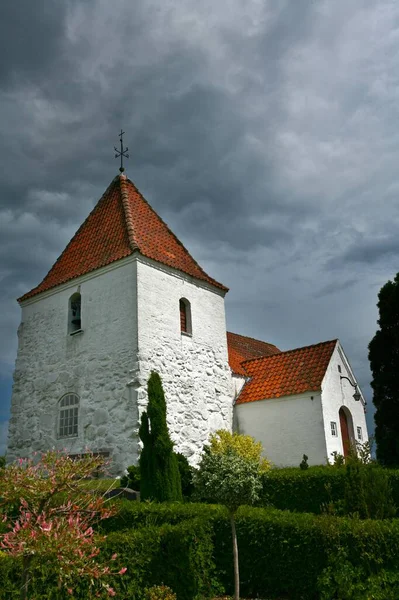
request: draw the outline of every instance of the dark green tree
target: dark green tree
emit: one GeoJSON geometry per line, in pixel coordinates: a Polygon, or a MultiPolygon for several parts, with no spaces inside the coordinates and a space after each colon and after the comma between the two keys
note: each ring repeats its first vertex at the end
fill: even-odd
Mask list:
{"type": "Polygon", "coordinates": [[[381,289],[378,296],[379,319],[378,323],[380,328],[376,333],[369,345],[369,358],[373,378],[371,384],[373,391],[373,401],[376,408],[375,419],[376,428],[375,433],[377,460],[385,466],[399,466],[399,272],[393,281],[388,281],[381,289]]]}
{"type": "Polygon", "coordinates": [[[148,402],[147,411],[143,413],[139,433],[141,439],[143,443],[143,447],[140,457],[140,473],[141,477],[140,488],[141,499],[147,499],[156,500],[160,502],[182,500],[181,482],[178,465],[177,457],[173,450],[173,445],[168,432],[166,417],[166,404],[161,379],[158,373],[152,371],[148,383],[148,402]]]}

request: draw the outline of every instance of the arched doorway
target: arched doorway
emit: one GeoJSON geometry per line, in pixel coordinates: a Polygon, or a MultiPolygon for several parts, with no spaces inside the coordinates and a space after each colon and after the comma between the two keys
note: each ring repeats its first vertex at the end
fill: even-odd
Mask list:
{"type": "Polygon", "coordinates": [[[349,454],[351,445],[353,438],[353,427],[352,418],[349,410],[345,407],[341,407],[339,411],[340,424],[341,434],[343,449],[343,453],[346,458],[349,454]]]}

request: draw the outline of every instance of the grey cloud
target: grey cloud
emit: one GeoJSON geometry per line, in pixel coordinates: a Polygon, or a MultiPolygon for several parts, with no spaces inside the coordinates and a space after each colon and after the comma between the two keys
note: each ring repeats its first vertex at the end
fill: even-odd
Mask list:
{"type": "Polygon", "coordinates": [[[0,257],[2,338],[7,341],[0,357],[8,372],[12,367],[19,310],[13,299],[40,281],[118,170],[112,149],[123,126],[130,151],[127,174],[208,272],[228,285],[227,316],[230,329],[266,339],[285,349],[339,336],[365,381],[369,375],[364,343],[374,328],[376,289],[392,276],[392,267],[399,248],[395,241],[399,218],[396,203],[399,140],[391,126],[395,117],[399,66],[394,24],[399,9],[387,1],[341,3],[297,1],[197,2],[109,0],[60,2],[52,1],[41,7],[26,2],[4,8],[0,26],[3,62],[0,69],[1,161],[0,184],[0,257]],[[21,45],[15,44],[27,30],[31,35],[21,45]]]}
{"type": "Polygon", "coordinates": [[[397,235],[393,236],[388,236],[381,239],[363,239],[357,242],[347,250],[341,258],[341,260],[347,262],[374,263],[388,256],[396,256],[399,260],[399,241],[397,235]]]}

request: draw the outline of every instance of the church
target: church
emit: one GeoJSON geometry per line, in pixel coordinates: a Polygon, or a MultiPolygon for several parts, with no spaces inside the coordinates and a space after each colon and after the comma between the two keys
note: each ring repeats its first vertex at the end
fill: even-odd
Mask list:
{"type": "Polygon", "coordinates": [[[121,474],[127,466],[136,463],[140,452],[139,422],[147,403],[146,384],[152,370],[161,375],[166,397],[168,426],[176,450],[184,454],[193,465],[197,464],[203,447],[212,432],[222,428],[251,435],[262,442],[266,456],[277,466],[299,465],[304,453],[309,457],[309,464],[326,464],[334,451],[345,455],[351,442],[368,440],[364,399],[340,342],[333,340],[283,352],[272,344],[226,331],[225,298],[228,289],[204,271],[121,169],[94,208],[40,284],[19,298],[22,316],[18,332],[18,352],[15,367],[7,452],[7,462],[53,448],[64,450],[72,456],[92,451],[110,458],[112,475],[121,474]]]}

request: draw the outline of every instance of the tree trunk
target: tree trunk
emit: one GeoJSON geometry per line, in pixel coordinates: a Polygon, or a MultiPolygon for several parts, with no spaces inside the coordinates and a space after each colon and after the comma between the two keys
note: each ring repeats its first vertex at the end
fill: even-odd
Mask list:
{"type": "Polygon", "coordinates": [[[28,600],[28,589],[30,577],[30,567],[32,560],[32,555],[28,555],[23,557],[22,568],[22,584],[20,596],[21,600],[28,600]]]}
{"type": "Polygon", "coordinates": [[[237,537],[236,533],[235,518],[235,513],[231,511],[230,514],[231,529],[232,533],[233,553],[234,575],[234,600],[239,600],[239,571],[238,552],[237,537]]]}

